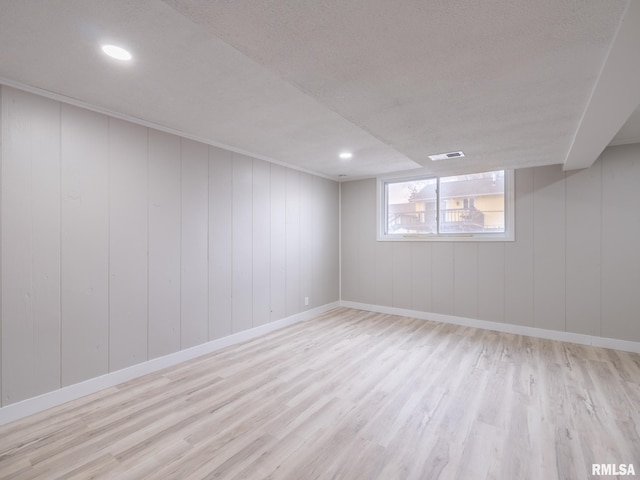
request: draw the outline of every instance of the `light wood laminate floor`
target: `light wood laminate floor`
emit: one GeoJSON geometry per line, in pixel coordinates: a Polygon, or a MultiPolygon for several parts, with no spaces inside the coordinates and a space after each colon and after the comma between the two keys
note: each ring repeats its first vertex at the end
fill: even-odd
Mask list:
{"type": "Polygon", "coordinates": [[[0,478],[204,479],[437,479],[591,479],[591,463],[631,463],[640,471],[640,355],[368,312],[339,308],[314,319],[46,411],[0,428],[0,478]]]}

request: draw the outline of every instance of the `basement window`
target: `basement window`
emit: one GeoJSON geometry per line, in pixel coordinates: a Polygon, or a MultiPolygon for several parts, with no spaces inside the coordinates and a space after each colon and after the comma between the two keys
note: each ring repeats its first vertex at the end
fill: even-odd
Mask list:
{"type": "Polygon", "coordinates": [[[395,178],[378,178],[378,241],[510,241],[514,240],[514,227],[513,170],[499,170],[463,175],[437,177],[433,176],[418,176],[395,178]]]}

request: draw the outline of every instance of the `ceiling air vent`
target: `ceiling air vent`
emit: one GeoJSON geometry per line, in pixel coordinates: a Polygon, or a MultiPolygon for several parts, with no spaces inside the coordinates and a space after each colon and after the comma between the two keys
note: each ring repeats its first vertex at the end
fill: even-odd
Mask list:
{"type": "Polygon", "coordinates": [[[441,154],[429,155],[430,160],[435,161],[445,160],[455,158],[460,158],[465,156],[463,152],[461,151],[457,151],[453,152],[443,153],[441,154]]]}

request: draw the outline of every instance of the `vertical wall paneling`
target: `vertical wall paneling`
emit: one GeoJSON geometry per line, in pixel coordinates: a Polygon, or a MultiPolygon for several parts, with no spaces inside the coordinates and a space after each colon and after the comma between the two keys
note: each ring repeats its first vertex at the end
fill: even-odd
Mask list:
{"type": "Polygon", "coordinates": [[[454,314],[458,316],[470,318],[478,318],[478,244],[474,242],[459,242],[454,244],[454,314]]]}
{"type": "Polygon", "coordinates": [[[232,334],[232,321],[233,245],[232,241],[233,227],[233,172],[232,153],[215,147],[209,147],[209,296],[209,330],[210,340],[223,337],[232,334]]]}
{"type": "Polygon", "coordinates": [[[432,298],[432,308],[434,313],[454,315],[454,244],[451,242],[438,242],[432,244],[432,263],[431,276],[432,298]]]}
{"type": "Polygon", "coordinates": [[[359,275],[358,277],[359,289],[359,295],[362,302],[375,304],[377,301],[377,259],[376,254],[377,250],[376,231],[376,179],[368,179],[358,183],[358,188],[363,191],[358,206],[358,210],[357,214],[360,218],[358,223],[361,229],[360,234],[364,240],[358,246],[357,250],[359,275]]]}
{"type": "Polygon", "coordinates": [[[411,275],[412,271],[411,266],[411,243],[405,242],[393,242],[393,306],[395,307],[408,309],[411,308],[412,293],[411,282],[411,275]]]}
{"type": "Polygon", "coordinates": [[[180,324],[180,271],[181,237],[180,204],[181,200],[180,187],[181,170],[180,165],[180,138],[150,129],[149,134],[149,248],[149,337],[148,342],[149,358],[156,358],[179,350],[181,329],[180,324]]]}
{"type": "Polygon", "coordinates": [[[358,294],[358,246],[365,240],[360,238],[361,233],[356,222],[360,217],[358,214],[358,204],[359,196],[356,187],[358,182],[344,182],[339,185],[341,198],[341,254],[342,272],[341,285],[342,289],[341,294],[341,298],[345,300],[356,301],[360,301],[358,294]]]}
{"type": "MultiPolygon", "coordinates": [[[[376,179],[367,179],[342,183],[340,187],[342,192],[341,208],[342,214],[341,238],[342,252],[341,258],[342,278],[342,299],[346,300],[371,304],[380,304],[377,295],[376,285],[377,281],[376,266],[378,259],[376,254],[379,242],[376,241],[376,179]]],[[[393,301],[390,296],[389,302],[393,301]]]]}
{"type": "Polygon", "coordinates": [[[147,248],[148,242],[147,219],[147,163],[148,129],[125,121],[111,118],[109,122],[109,370],[114,371],[147,360],[148,317],[147,302],[147,248]]]}
{"type": "Polygon", "coordinates": [[[533,169],[523,169],[515,171],[515,219],[516,227],[515,231],[516,241],[505,244],[505,322],[518,325],[533,326],[533,305],[534,301],[533,274],[534,261],[533,250],[533,169]]]}
{"type": "Polygon", "coordinates": [[[209,340],[208,290],[208,252],[209,182],[208,147],[204,144],[182,138],[181,143],[181,336],[181,348],[187,348],[204,343],[209,340]]]}
{"type": "Polygon", "coordinates": [[[286,290],[286,315],[290,316],[300,312],[300,202],[300,172],[288,168],[286,171],[286,290]]]}
{"type": "MultiPolygon", "coordinates": [[[[339,301],[340,297],[340,226],[339,222],[340,214],[340,198],[339,183],[332,181],[325,181],[328,186],[323,202],[329,202],[329,207],[326,219],[326,223],[327,227],[326,231],[325,244],[326,250],[323,251],[323,257],[328,251],[329,258],[328,265],[328,271],[323,281],[329,285],[329,295],[326,299],[327,302],[339,301]]],[[[324,258],[318,258],[317,262],[323,262],[324,258]]]]}
{"type": "Polygon", "coordinates": [[[320,177],[313,177],[314,186],[316,187],[317,197],[315,202],[316,220],[314,224],[313,239],[315,247],[313,256],[314,268],[314,300],[312,306],[320,306],[335,301],[339,299],[339,284],[336,280],[339,276],[339,255],[338,251],[339,245],[339,232],[337,220],[339,216],[339,193],[337,183],[320,177]]]}
{"type": "Polygon", "coordinates": [[[232,329],[233,333],[251,328],[253,324],[253,307],[252,303],[253,295],[253,269],[252,212],[253,202],[252,198],[253,190],[253,160],[243,155],[233,153],[233,268],[232,297],[233,301],[232,318],[232,329]]]}
{"type": "Polygon", "coordinates": [[[505,243],[501,242],[487,242],[478,244],[478,318],[484,320],[499,322],[504,322],[505,298],[505,243]]]}
{"type": "Polygon", "coordinates": [[[313,308],[321,304],[320,298],[323,293],[323,288],[318,288],[322,274],[323,268],[316,260],[321,255],[322,243],[323,209],[321,205],[321,200],[323,193],[320,178],[310,176],[311,196],[310,194],[311,202],[309,212],[309,216],[311,220],[309,223],[309,252],[310,266],[309,270],[310,276],[310,286],[309,290],[313,292],[309,299],[309,307],[313,308]]]}
{"type": "Polygon", "coordinates": [[[61,315],[61,377],[63,386],[73,384],[108,372],[108,260],[109,254],[108,239],[108,153],[109,149],[108,134],[109,128],[106,116],[63,104],[61,114],[61,315]]]}
{"type": "Polygon", "coordinates": [[[388,249],[375,240],[376,190],[375,179],[341,183],[342,201],[342,296],[343,300],[380,305],[388,305],[385,273],[393,263],[393,301],[397,304],[405,268],[396,266],[407,262],[401,249],[410,244],[410,269],[411,309],[547,329],[636,341],[640,341],[640,304],[635,300],[637,287],[640,283],[640,199],[636,187],[640,180],[640,143],[607,148],[600,159],[589,169],[564,173],[559,165],[522,169],[515,171],[515,242],[415,242],[398,244],[390,263],[388,249]]]}
{"type": "Polygon", "coordinates": [[[311,174],[304,173],[300,173],[300,209],[299,213],[300,219],[300,239],[299,250],[300,261],[299,265],[300,271],[299,278],[300,284],[299,311],[307,310],[315,300],[312,295],[312,269],[313,265],[312,254],[312,223],[316,221],[313,217],[313,204],[315,200],[311,174]],[[304,304],[305,297],[309,299],[309,305],[304,304]]]}
{"type": "Polygon", "coordinates": [[[640,196],[637,191],[640,180],[640,144],[634,144],[609,148],[603,153],[602,166],[602,321],[601,329],[602,336],[640,342],[640,307],[638,296],[640,281],[640,196]]]}
{"type": "Polygon", "coordinates": [[[270,321],[278,320],[286,316],[286,231],[286,168],[273,164],[270,167],[270,283],[270,321]]]}
{"type": "Polygon", "coordinates": [[[1,98],[2,188],[1,210],[2,228],[2,295],[1,332],[2,372],[1,405],[7,405],[60,387],[60,166],[60,107],[59,103],[2,86],[1,98]]]}
{"type": "Polygon", "coordinates": [[[602,214],[602,164],[599,159],[591,168],[567,172],[566,180],[566,327],[568,331],[592,335],[600,335],[601,288],[601,242],[602,214]]]}
{"type": "Polygon", "coordinates": [[[427,242],[411,242],[411,277],[410,281],[411,291],[411,309],[415,310],[428,312],[431,311],[431,243],[427,242]]]}
{"type": "Polygon", "coordinates": [[[222,337],[300,312],[308,295],[311,307],[338,300],[338,183],[327,180],[76,107],[0,85],[0,405],[7,405],[222,337]]]}
{"type": "Polygon", "coordinates": [[[2,219],[4,218],[2,211],[4,205],[3,196],[4,189],[3,186],[3,156],[5,153],[3,146],[7,142],[6,138],[9,134],[9,130],[7,126],[7,119],[8,115],[5,109],[5,105],[3,99],[7,97],[7,89],[0,84],[0,409],[3,405],[5,400],[3,393],[3,339],[3,328],[4,320],[2,303],[3,291],[3,280],[4,272],[2,268],[3,263],[2,258],[4,250],[3,247],[3,231],[4,231],[2,219]]]}
{"type": "Polygon", "coordinates": [[[375,246],[375,292],[376,304],[384,306],[393,306],[394,286],[393,264],[394,256],[394,242],[377,242],[375,246]]]}
{"type": "Polygon", "coordinates": [[[270,244],[271,240],[270,223],[270,163],[257,159],[253,159],[253,182],[252,199],[253,203],[252,228],[253,235],[252,258],[252,279],[253,327],[270,322],[270,244]]]}
{"type": "Polygon", "coordinates": [[[535,262],[534,267],[534,326],[541,328],[560,330],[565,330],[565,186],[564,173],[560,165],[547,166],[534,169],[534,230],[533,241],[535,262]]]}

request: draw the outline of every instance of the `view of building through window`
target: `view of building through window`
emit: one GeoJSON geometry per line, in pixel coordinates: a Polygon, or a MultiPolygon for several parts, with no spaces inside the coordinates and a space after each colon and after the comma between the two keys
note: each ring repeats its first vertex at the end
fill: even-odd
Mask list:
{"type": "Polygon", "coordinates": [[[439,178],[426,178],[386,183],[386,214],[387,218],[386,233],[393,234],[501,233],[505,232],[505,204],[504,171],[494,171],[474,174],[443,177],[439,178]]]}

